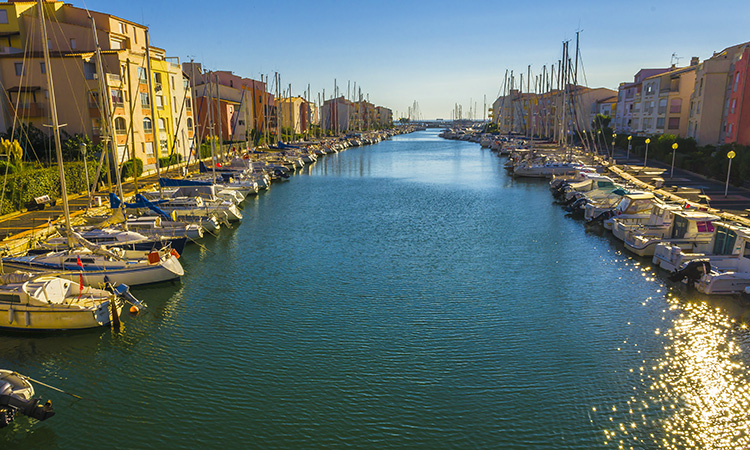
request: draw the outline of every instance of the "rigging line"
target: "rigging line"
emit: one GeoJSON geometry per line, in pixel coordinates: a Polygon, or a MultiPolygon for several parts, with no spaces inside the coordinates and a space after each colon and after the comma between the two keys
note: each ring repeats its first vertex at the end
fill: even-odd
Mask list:
{"type": "MultiPolygon", "coordinates": [[[[65,76],[65,81],[72,92],[76,91],[74,87],[73,79],[72,75],[75,75],[81,80],[85,80],[85,74],[83,68],[85,63],[91,63],[82,57],[82,53],[72,48],[71,42],[66,42],[72,53],[78,53],[81,57],[82,65],[75,64],[76,70],[71,74],[68,65],[64,63],[66,57],[58,51],[57,56],[62,63],[62,71],[65,76]]],[[[85,128],[83,109],[79,101],[78,96],[72,95],[75,112],[76,112],[80,121],[81,128],[85,128]]],[[[66,36],[62,28],[61,24],[55,15],[51,15],[51,25],[55,25],[61,36],[66,36]]],[[[84,81],[84,85],[88,95],[89,88],[84,81]]],[[[64,130],[61,131],[68,136],[74,136],[64,130]]],[[[51,33],[53,38],[57,39],[56,33],[51,33]]],[[[59,42],[57,42],[58,48],[62,48],[59,42]]],[[[68,119],[71,119],[73,116],[69,114],[68,119]]]]}

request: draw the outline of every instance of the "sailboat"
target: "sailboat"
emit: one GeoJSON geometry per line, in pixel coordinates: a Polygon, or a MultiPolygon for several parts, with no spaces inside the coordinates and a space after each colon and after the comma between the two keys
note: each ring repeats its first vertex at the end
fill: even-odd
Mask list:
{"type": "Polygon", "coordinates": [[[0,314],[0,329],[18,331],[46,331],[77,330],[109,325],[113,321],[109,312],[115,312],[119,316],[127,300],[132,303],[139,304],[127,291],[127,286],[121,285],[112,292],[87,286],[59,277],[25,273],[0,275],[0,314]]]}
{"type": "MultiPolygon", "coordinates": [[[[58,276],[70,280],[97,286],[109,284],[141,285],[176,279],[185,274],[178,260],[179,254],[169,248],[150,252],[146,257],[136,260],[125,259],[125,254],[114,249],[105,249],[92,244],[73,231],[71,224],[62,155],[58,116],[48,47],[44,45],[43,49],[51,110],[53,135],[55,144],[60,181],[66,233],[69,249],[40,255],[8,257],[2,258],[3,271],[11,270],[49,272],[53,272],[58,276]]],[[[38,1],[43,42],[47,42],[47,34],[42,1],[38,1]]],[[[97,55],[100,48],[97,43],[97,55]]]]}

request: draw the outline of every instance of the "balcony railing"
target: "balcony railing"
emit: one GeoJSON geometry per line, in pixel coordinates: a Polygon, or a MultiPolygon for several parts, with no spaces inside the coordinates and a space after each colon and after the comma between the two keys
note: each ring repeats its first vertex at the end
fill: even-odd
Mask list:
{"type": "Polygon", "coordinates": [[[46,117],[46,109],[44,103],[34,102],[24,102],[17,105],[12,105],[15,109],[15,115],[21,117],[46,117]]]}

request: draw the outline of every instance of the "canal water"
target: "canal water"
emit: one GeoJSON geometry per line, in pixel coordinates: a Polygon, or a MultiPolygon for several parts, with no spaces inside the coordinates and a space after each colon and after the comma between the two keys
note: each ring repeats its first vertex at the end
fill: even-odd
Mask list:
{"type": "Polygon", "coordinates": [[[135,290],[150,308],[138,316],[126,316],[120,333],[108,330],[48,336],[0,335],[0,364],[83,397],[82,401],[40,386],[37,393],[53,400],[59,414],[42,424],[21,418],[0,432],[0,448],[130,448],[134,449],[217,448],[591,449],[596,448],[748,448],[748,309],[736,298],[696,298],[680,286],[671,285],[644,260],[630,258],[610,237],[571,219],[552,200],[545,181],[516,180],[507,175],[500,158],[476,144],[438,139],[436,131],[425,131],[329,156],[245,204],[243,223],[186,250],[182,260],[187,272],[181,283],[135,290]]]}

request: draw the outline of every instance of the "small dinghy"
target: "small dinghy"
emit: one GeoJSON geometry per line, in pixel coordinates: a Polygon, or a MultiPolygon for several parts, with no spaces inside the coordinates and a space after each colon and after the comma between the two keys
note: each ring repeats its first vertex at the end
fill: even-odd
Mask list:
{"type": "Polygon", "coordinates": [[[0,369],[0,428],[8,426],[14,419],[17,413],[42,421],[52,417],[55,413],[49,400],[43,405],[39,404],[41,400],[33,398],[34,394],[34,388],[26,377],[13,371],[4,369],[0,369]]]}

